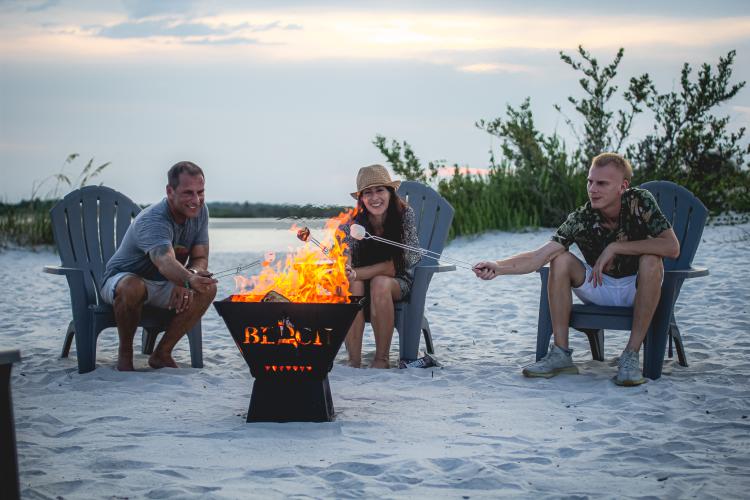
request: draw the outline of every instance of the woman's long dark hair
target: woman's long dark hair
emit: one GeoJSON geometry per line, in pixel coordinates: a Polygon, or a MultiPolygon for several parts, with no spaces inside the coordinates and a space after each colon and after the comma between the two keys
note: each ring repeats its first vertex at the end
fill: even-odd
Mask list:
{"type": "MultiPolygon", "coordinates": [[[[403,249],[369,239],[360,241],[360,265],[368,265],[393,259],[397,273],[403,272],[405,265],[403,249]]],[[[400,197],[393,187],[385,186],[390,194],[389,204],[385,214],[384,231],[381,237],[398,242],[403,243],[403,223],[404,213],[408,205],[400,197]]],[[[369,214],[360,194],[358,201],[358,212],[355,218],[355,222],[363,226],[369,233],[374,234],[372,225],[369,220],[369,214]]]]}

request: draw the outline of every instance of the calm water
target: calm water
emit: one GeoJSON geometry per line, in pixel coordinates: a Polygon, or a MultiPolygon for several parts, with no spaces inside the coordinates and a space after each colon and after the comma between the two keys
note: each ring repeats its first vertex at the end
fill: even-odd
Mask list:
{"type": "Polygon", "coordinates": [[[212,253],[228,253],[261,254],[266,251],[285,252],[302,244],[296,237],[296,232],[290,230],[293,224],[300,226],[306,226],[313,230],[324,228],[325,219],[286,219],[264,218],[233,218],[229,219],[211,218],[209,225],[210,248],[212,253]]]}

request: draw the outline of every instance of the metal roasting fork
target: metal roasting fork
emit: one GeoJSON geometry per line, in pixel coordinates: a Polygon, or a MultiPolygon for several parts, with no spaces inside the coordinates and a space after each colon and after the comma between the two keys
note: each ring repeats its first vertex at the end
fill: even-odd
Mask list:
{"type": "Polygon", "coordinates": [[[210,274],[213,279],[221,279],[230,276],[238,275],[243,271],[250,268],[260,264],[264,260],[257,260],[252,262],[232,268],[227,269],[210,274]]]}
{"type": "Polygon", "coordinates": [[[445,256],[443,256],[439,253],[418,247],[407,245],[373,235],[365,231],[364,239],[370,239],[395,246],[401,248],[419,253],[424,256],[438,262],[442,260],[449,262],[465,269],[472,270],[474,269],[474,265],[470,263],[457,259],[445,256]]]}

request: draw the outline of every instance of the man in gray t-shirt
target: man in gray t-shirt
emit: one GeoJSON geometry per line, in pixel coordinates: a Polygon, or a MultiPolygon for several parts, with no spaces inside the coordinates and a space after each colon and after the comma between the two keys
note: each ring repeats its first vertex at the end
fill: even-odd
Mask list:
{"type": "Polygon", "coordinates": [[[216,295],[216,282],[208,271],[209,240],[208,235],[208,210],[204,202],[204,174],[198,166],[190,162],[178,162],[168,172],[167,197],[139,213],[127,231],[120,245],[106,266],[101,294],[104,301],[113,305],[119,334],[118,371],[133,371],[133,339],[140,319],[142,307],[146,304],[176,311],[161,340],[147,362],[152,368],[178,367],[171,356],[172,350],[181,337],[199,321],[216,295]]]}

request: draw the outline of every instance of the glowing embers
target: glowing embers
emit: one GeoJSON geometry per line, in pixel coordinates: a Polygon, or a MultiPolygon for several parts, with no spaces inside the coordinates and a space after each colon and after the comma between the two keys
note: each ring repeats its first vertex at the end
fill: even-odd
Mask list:
{"type": "Polygon", "coordinates": [[[308,372],[312,372],[313,368],[310,364],[305,366],[301,365],[265,365],[265,370],[268,372],[297,372],[301,373],[308,372]]]}

